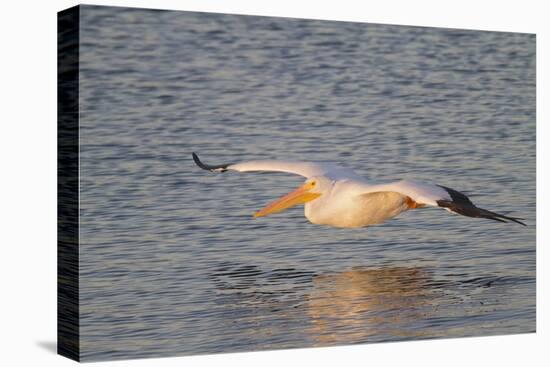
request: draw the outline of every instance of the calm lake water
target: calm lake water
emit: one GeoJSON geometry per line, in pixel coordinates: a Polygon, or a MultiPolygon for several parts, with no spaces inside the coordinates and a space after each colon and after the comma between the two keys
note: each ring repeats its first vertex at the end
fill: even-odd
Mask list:
{"type": "Polygon", "coordinates": [[[81,244],[80,255],[81,349],[84,361],[423,339],[534,332],[535,328],[535,35],[366,24],[83,6],[81,16],[80,112],[81,172],[81,244]],[[432,207],[408,212],[382,225],[359,229],[339,229],[309,224],[300,207],[265,218],[252,219],[253,212],[302,183],[301,177],[277,173],[215,174],[199,170],[190,157],[194,150],[208,163],[216,164],[266,158],[340,162],[376,183],[410,177],[452,187],[469,195],[480,207],[525,218],[528,227],[454,215],[432,207]]]}

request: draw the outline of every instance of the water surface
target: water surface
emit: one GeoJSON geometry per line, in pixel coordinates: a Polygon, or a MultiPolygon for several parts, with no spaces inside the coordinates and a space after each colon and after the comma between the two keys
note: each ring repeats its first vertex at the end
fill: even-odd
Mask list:
{"type": "Polygon", "coordinates": [[[84,361],[405,340],[534,332],[535,324],[535,35],[366,24],[84,6],[81,15],[80,81],[81,203],[81,349],[84,361]],[[432,207],[408,212],[384,224],[360,229],[339,229],[308,224],[300,207],[266,218],[252,219],[253,212],[302,183],[300,177],[278,173],[212,174],[198,169],[190,158],[193,150],[213,164],[265,158],[340,162],[376,183],[410,177],[452,187],[469,195],[480,207],[525,218],[528,227],[462,217],[432,207]]]}

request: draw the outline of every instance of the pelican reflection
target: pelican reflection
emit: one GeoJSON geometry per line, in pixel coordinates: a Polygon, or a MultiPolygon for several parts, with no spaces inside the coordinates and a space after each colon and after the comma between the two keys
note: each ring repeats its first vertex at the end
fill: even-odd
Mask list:
{"type": "Polygon", "coordinates": [[[223,330],[237,330],[243,342],[252,343],[260,337],[268,338],[273,343],[262,346],[276,345],[280,347],[293,347],[311,345],[330,345],[404,339],[424,336],[422,324],[434,311],[435,295],[431,274],[425,269],[418,267],[396,267],[354,268],[334,273],[317,273],[307,270],[291,268],[265,269],[258,266],[228,263],[210,277],[216,285],[216,304],[223,330]]]}
{"type": "Polygon", "coordinates": [[[431,291],[429,285],[430,277],[428,272],[422,268],[414,267],[383,267],[381,268],[360,268],[327,275],[318,275],[312,278],[313,290],[308,294],[307,312],[311,320],[309,333],[317,345],[343,344],[357,342],[383,340],[389,336],[394,338],[420,337],[424,334],[418,324],[432,309],[430,301],[431,291]]]}

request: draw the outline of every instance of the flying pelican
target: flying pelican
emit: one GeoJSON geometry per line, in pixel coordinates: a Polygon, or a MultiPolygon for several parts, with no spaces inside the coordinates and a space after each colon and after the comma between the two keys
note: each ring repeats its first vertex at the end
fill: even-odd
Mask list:
{"type": "Polygon", "coordinates": [[[305,204],[305,216],[311,223],[346,228],[358,228],[381,223],[405,211],[426,206],[442,207],[449,211],[470,217],[491,219],[502,222],[511,221],[525,226],[521,218],[507,216],[479,208],[473,204],[467,196],[451,188],[412,180],[405,180],[383,184],[370,184],[351,170],[331,163],[320,163],[272,160],[250,161],[233,164],[209,165],[202,163],[197,154],[192,153],[194,162],[201,168],[213,172],[223,172],[230,170],[241,172],[258,171],[286,172],[302,176],[307,179],[300,187],[268,205],[254,214],[256,218],[279,212],[299,204],[305,204]]]}

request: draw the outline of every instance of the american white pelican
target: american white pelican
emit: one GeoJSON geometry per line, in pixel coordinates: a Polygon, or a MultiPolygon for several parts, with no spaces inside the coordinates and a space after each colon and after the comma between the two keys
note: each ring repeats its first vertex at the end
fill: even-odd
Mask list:
{"type": "Polygon", "coordinates": [[[464,216],[490,219],[502,222],[511,221],[524,225],[519,218],[507,216],[476,207],[466,195],[448,187],[409,180],[405,180],[384,184],[370,184],[351,170],[331,163],[319,163],[273,160],[251,161],[233,164],[213,165],[204,164],[194,152],[193,159],[200,168],[214,172],[223,172],[230,170],[241,172],[256,171],[266,171],[287,172],[303,176],[307,179],[300,187],[256,212],[253,217],[260,217],[279,212],[299,204],[305,204],[305,216],[312,223],[347,228],[362,227],[381,223],[407,210],[428,206],[441,207],[464,216]]]}

